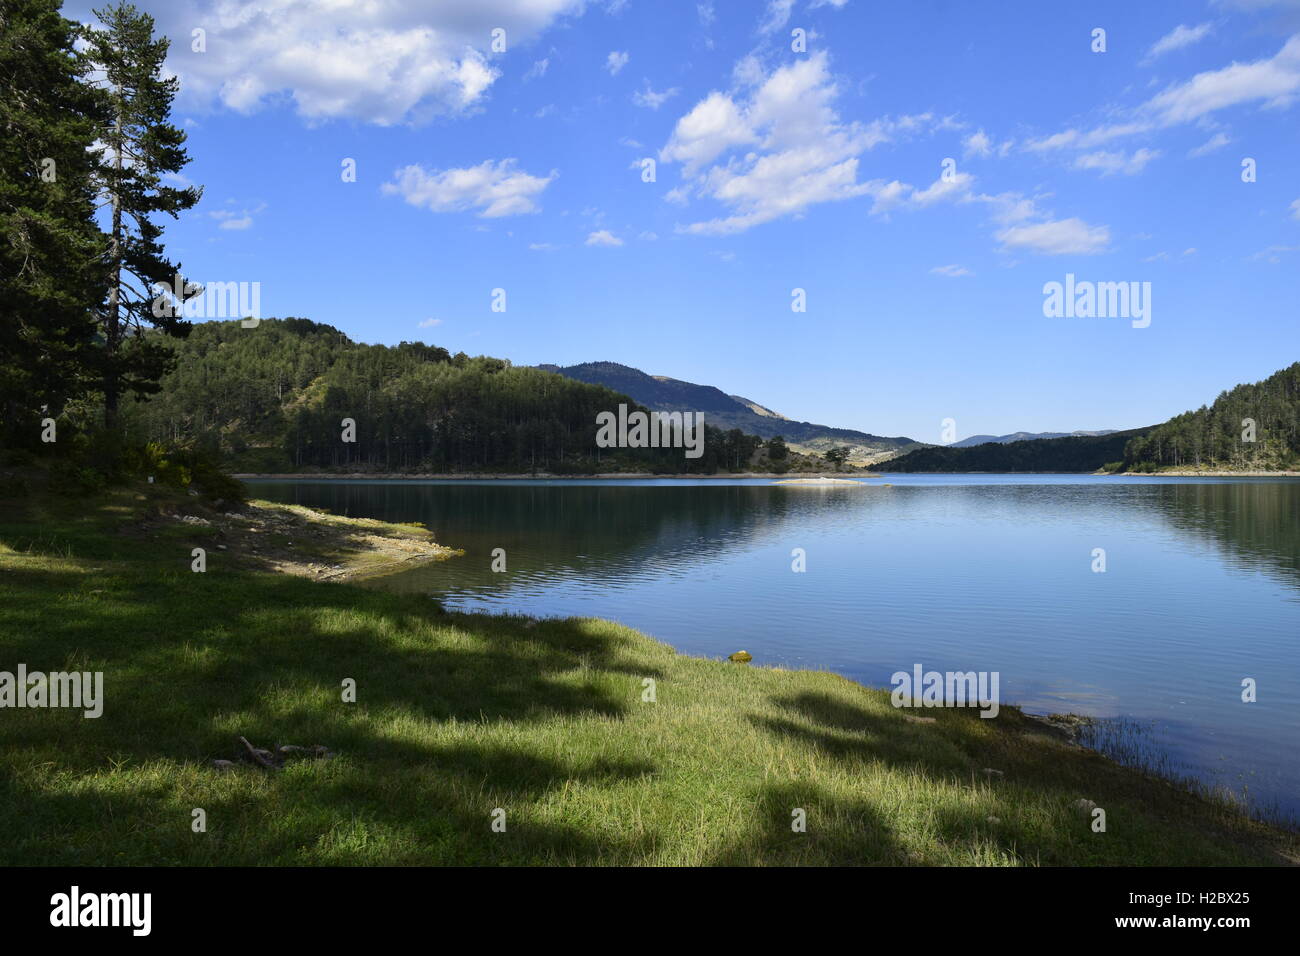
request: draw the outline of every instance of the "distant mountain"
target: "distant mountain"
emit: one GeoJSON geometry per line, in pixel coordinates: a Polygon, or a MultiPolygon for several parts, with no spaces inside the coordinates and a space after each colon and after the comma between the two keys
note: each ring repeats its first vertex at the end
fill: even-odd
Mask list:
{"type": "Polygon", "coordinates": [[[1018,441],[1050,439],[1069,437],[1094,437],[1112,434],[1117,430],[1111,429],[1106,430],[1084,431],[1083,430],[1064,433],[1053,432],[1031,433],[1023,431],[1000,436],[984,435],[975,435],[950,444],[945,447],[964,448],[987,443],[995,443],[1004,444],[1018,441]]]}
{"type": "Polygon", "coordinates": [[[923,445],[907,437],[882,437],[859,431],[792,420],[750,399],[728,394],[713,386],[695,384],[663,376],[653,376],[634,368],[614,362],[593,362],[566,367],[548,364],[537,367],[585,383],[604,386],[628,396],[650,409],[658,411],[703,411],[706,422],[724,430],[735,428],[766,438],[781,435],[794,450],[806,453],[820,453],[835,446],[850,447],[850,460],[861,463],[878,462],[923,445]]]}
{"type": "Polygon", "coordinates": [[[1031,472],[1054,473],[1093,472],[1105,465],[1122,461],[1129,440],[1145,435],[1150,427],[1099,435],[1072,436],[1014,441],[1005,443],[989,442],[968,447],[946,446],[930,446],[918,449],[889,461],[880,470],[891,472],[961,472],[984,473],[1031,472]]]}

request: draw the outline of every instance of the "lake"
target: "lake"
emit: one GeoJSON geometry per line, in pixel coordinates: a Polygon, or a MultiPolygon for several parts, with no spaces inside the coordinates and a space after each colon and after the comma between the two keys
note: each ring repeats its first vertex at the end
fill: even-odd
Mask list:
{"type": "Polygon", "coordinates": [[[1300,806],[1300,482],[1287,479],[1109,478],[1087,476],[887,475],[860,487],[790,487],[763,480],[565,480],[556,481],[250,480],[254,497],[326,508],[338,514],[425,523],[441,542],[467,554],[386,577],[379,586],[438,597],[451,609],[612,618],[665,641],[684,653],[717,657],[744,648],[758,664],[831,670],[870,685],[887,686],[896,670],[999,671],[1001,700],[1038,714],[1072,712],[1104,719],[1094,733],[1104,750],[1244,796],[1258,813],[1296,817],[1300,806]],[[1257,702],[1242,702],[1242,680],[1257,681],[1257,702]],[[490,569],[497,548],[505,550],[506,572],[490,569]],[[795,572],[793,550],[802,549],[807,570],[795,572]]]}

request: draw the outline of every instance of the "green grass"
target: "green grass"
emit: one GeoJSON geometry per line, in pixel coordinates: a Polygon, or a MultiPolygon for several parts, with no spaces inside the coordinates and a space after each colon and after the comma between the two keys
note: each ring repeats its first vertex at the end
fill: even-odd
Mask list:
{"type": "Polygon", "coordinates": [[[990,721],[964,711],[925,711],[936,723],[913,722],[885,694],[827,673],[768,669],[689,657],[609,621],[444,614],[428,599],[239,569],[228,554],[209,551],[207,574],[191,573],[187,528],[144,538],[121,531],[168,492],[149,487],[109,493],[95,502],[60,500],[37,493],[0,504],[0,669],[103,670],[105,713],[95,721],[68,710],[0,710],[0,864],[686,864],[1268,864],[1296,859],[1295,835],[1246,819],[1238,811],[1055,740],[1010,707],[990,721]],[[261,746],[326,744],[339,756],[269,772],[246,766],[221,774],[208,761],[233,757],[238,734],[261,746]],[[1107,833],[1095,833],[1073,803],[1089,798],[1107,811],[1107,833]],[[358,702],[341,702],[341,681],[356,679],[358,702]],[[192,809],[206,810],[207,833],[191,831],[192,809]],[[791,832],[793,809],[807,812],[807,833],[791,832]],[[506,810],[506,833],[491,831],[492,810],[506,810]],[[644,678],[656,681],[657,703],[642,702],[644,678]]]}

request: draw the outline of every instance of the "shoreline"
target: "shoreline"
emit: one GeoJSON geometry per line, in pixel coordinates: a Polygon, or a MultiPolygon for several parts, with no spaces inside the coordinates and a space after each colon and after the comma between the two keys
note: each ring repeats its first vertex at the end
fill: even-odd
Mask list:
{"type": "Polygon", "coordinates": [[[1300,478],[1300,471],[1186,471],[1147,473],[1121,473],[1036,471],[1032,472],[969,471],[959,472],[873,472],[855,474],[841,473],[826,476],[804,473],[762,473],[752,472],[729,474],[656,474],[619,472],[581,475],[456,473],[366,473],[362,472],[334,473],[234,473],[232,477],[242,480],[328,481],[337,480],[414,481],[499,481],[684,480],[744,480],[767,479],[783,483],[824,481],[849,482],[864,479],[877,479],[898,475],[937,476],[950,475],[1062,475],[1105,478],[1134,478],[1155,479],[1172,477],[1273,478],[1300,478]]]}
{"type": "Polygon", "coordinates": [[[1136,472],[1104,475],[1108,477],[1137,477],[1146,478],[1175,477],[1295,477],[1300,478],[1300,471],[1234,471],[1213,470],[1209,471],[1173,471],[1153,473],[1140,473],[1136,472]]]}
{"type": "MultiPolygon", "coordinates": [[[[75,635],[78,658],[114,674],[116,710],[109,722],[75,721],[57,735],[11,720],[0,725],[0,772],[30,781],[0,798],[0,815],[33,823],[0,850],[0,859],[63,865],[106,858],[131,866],[165,859],[184,865],[478,865],[512,863],[643,865],[848,865],[1277,866],[1300,862],[1297,832],[1232,800],[1112,759],[1076,739],[1080,720],[1003,705],[996,720],[979,720],[963,708],[897,709],[889,692],[822,669],[796,669],[682,653],[642,631],[596,618],[447,611],[426,597],[337,576],[334,568],[445,549],[428,528],[253,501],[226,512],[159,483],[108,489],[95,500],[51,495],[38,483],[31,492],[0,501],[0,573],[14,574],[4,610],[13,622],[36,619],[75,635]],[[226,798],[229,839],[216,849],[157,828],[159,780],[174,788],[176,810],[226,798]],[[277,749],[282,741],[327,747],[337,759],[301,762],[282,777],[247,759],[236,734],[277,749]],[[432,806],[437,833],[481,828],[486,806],[509,806],[525,822],[513,840],[424,841],[432,806]],[[50,813],[50,799],[72,801],[91,785],[122,798],[114,815],[50,813]],[[368,839],[321,844],[322,828],[378,806],[386,829],[357,831],[368,839]],[[787,806],[810,807],[822,835],[815,843],[790,842],[787,806]],[[1098,806],[1123,822],[1112,840],[1092,839],[1088,814],[1098,806]],[[339,717],[337,682],[360,674],[361,695],[339,717]],[[209,548],[206,574],[185,571],[195,543],[209,548]],[[646,707],[643,674],[673,690],[646,707]],[[556,780],[577,781],[556,800],[556,780]],[[267,830],[270,813],[291,830],[267,830]],[[622,840],[633,824],[647,839],[622,840]],[[108,752],[132,757],[103,767],[108,752]]],[[[11,626],[3,645],[16,660],[31,645],[11,626]]]]}
{"type": "MultiPolygon", "coordinates": [[[[762,473],[752,472],[729,474],[656,474],[619,472],[576,475],[530,474],[438,473],[373,473],[351,472],[342,473],[233,473],[232,477],[242,480],[379,480],[414,480],[477,481],[498,480],[509,481],[532,480],[642,480],[734,480],[738,479],[807,480],[820,480],[826,477],[815,473],[792,473],[762,473]]],[[[873,472],[854,475],[853,478],[881,478],[882,474],[873,472]]]]}

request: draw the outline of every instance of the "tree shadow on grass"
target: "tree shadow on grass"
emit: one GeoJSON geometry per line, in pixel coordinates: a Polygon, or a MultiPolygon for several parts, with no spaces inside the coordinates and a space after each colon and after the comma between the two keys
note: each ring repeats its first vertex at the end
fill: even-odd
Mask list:
{"type": "Polygon", "coordinates": [[[201,712],[255,710],[269,694],[331,696],[341,705],[342,681],[355,680],[357,702],[374,711],[390,709],[432,720],[536,720],[563,714],[619,717],[639,695],[641,677],[663,677],[659,668],[636,664],[617,635],[576,620],[540,621],[484,615],[445,615],[420,599],[307,582],[242,575],[217,583],[196,574],[126,582],[92,598],[84,574],[23,570],[5,572],[16,591],[42,596],[0,610],[6,636],[0,640],[0,661],[23,662],[32,670],[60,670],[70,661],[104,671],[106,703],[102,726],[112,726],[121,712],[149,718],[156,739],[166,739],[177,721],[192,725],[201,712]]]}
{"type": "Polygon", "coordinates": [[[744,819],[746,834],[710,855],[706,865],[731,866],[781,865],[858,866],[900,865],[909,862],[906,853],[869,801],[837,799],[812,783],[785,782],[761,787],[744,819]],[[795,830],[796,811],[803,811],[803,832],[795,830]]]}
{"type": "Polygon", "coordinates": [[[572,864],[629,862],[642,858],[651,850],[651,836],[594,834],[578,825],[539,818],[538,804],[569,785],[612,786],[654,772],[645,762],[609,760],[564,762],[500,746],[417,747],[389,742],[381,753],[344,755],[330,766],[318,761],[274,773],[247,766],[212,776],[208,785],[190,783],[181,794],[163,778],[111,782],[102,777],[76,789],[18,780],[0,765],[0,822],[12,837],[0,851],[0,863],[60,865],[395,865],[572,864]],[[205,831],[196,834],[191,827],[195,803],[204,811],[205,831]],[[492,829],[497,812],[503,813],[504,831],[492,829]]]}
{"type": "Polygon", "coordinates": [[[101,576],[22,567],[4,574],[19,599],[0,608],[0,670],[22,661],[32,669],[104,671],[104,716],[89,720],[70,710],[31,710],[0,726],[0,829],[16,836],[0,854],[9,863],[386,863],[629,862],[651,852],[650,837],[601,834],[540,812],[558,787],[618,787],[655,771],[650,763],[565,752],[563,723],[576,718],[618,719],[640,697],[640,677],[663,675],[656,666],[642,666],[620,631],[587,622],[442,614],[424,599],[252,574],[140,573],[139,568],[101,576]],[[325,744],[340,754],[337,761],[274,773],[246,766],[224,774],[207,768],[210,757],[233,758],[238,733],[259,746],[325,744]],[[200,800],[211,821],[207,835],[191,833],[187,800],[200,800]],[[479,737],[499,722],[520,728],[519,746],[479,737]],[[492,832],[489,813],[498,805],[507,811],[507,832],[492,832]],[[356,680],[356,704],[342,701],[343,678],[356,680]]]}
{"type": "MultiPolygon", "coordinates": [[[[1061,811],[1051,819],[1026,820],[1016,812],[1020,797],[1019,787],[1031,787],[1063,809],[1079,795],[1069,782],[1034,775],[1045,755],[1028,761],[1017,754],[1041,748],[1021,747],[1019,730],[1023,717],[1008,707],[998,716],[1011,726],[993,736],[987,749],[962,736],[963,722],[985,720],[969,709],[934,710],[936,724],[919,724],[868,710],[826,694],[806,693],[773,701],[792,715],[791,720],[751,717],[756,725],[777,736],[824,754],[849,773],[880,765],[922,778],[927,789],[958,788],[967,791],[965,800],[936,801],[927,811],[923,825],[928,836],[917,849],[895,856],[896,861],[924,865],[944,864],[963,854],[972,859],[1049,863],[1080,858],[1085,852],[1081,842],[1090,834],[1086,822],[1061,811]],[[1002,773],[986,773],[987,761],[995,761],[991,768],[1002,773]],[[998,746],[1010,740],[1012,747],[998,746]]],[[[851,833],[845,836],[850,845],[863,838],[851,833]]],[[[991,728],[977,724],[965,729],[980,732],[991,728]]]]}
{"type": "Polygon", "coordinates": [[[754,724],[785,740],[816,749],[849,774],[884,767],[917,776],[924,782],[925,813],[912,820],[926,832],[909,858],[910,862],[941,864],[960,857],[985,862],[1128,865],[1142,862],[1177,865],[1279,864],[1294,853],[1294,842],[1261,840],[1249,822],[1211,806],[1168,783],[1116,765],[1094,752],[1069,747],[1015,707],[1003,706],[997,718],[982,718],[974,708],[934,708],[926,712],[936,722],[916,723],[888,713],[874,712],[830,695],[809,693],[773,699],[791,718],[751,717],[754,724]],[[1076,805],[1083,798],[1108,810],[1109,833],[1092,832],[1090,812],[1076,805]],[[949,798],[930,800],[929,792],[947,788],[949,798]],[[1202,821],[1195,834],[1188,831],[1187,819],[1202,821]]]}

